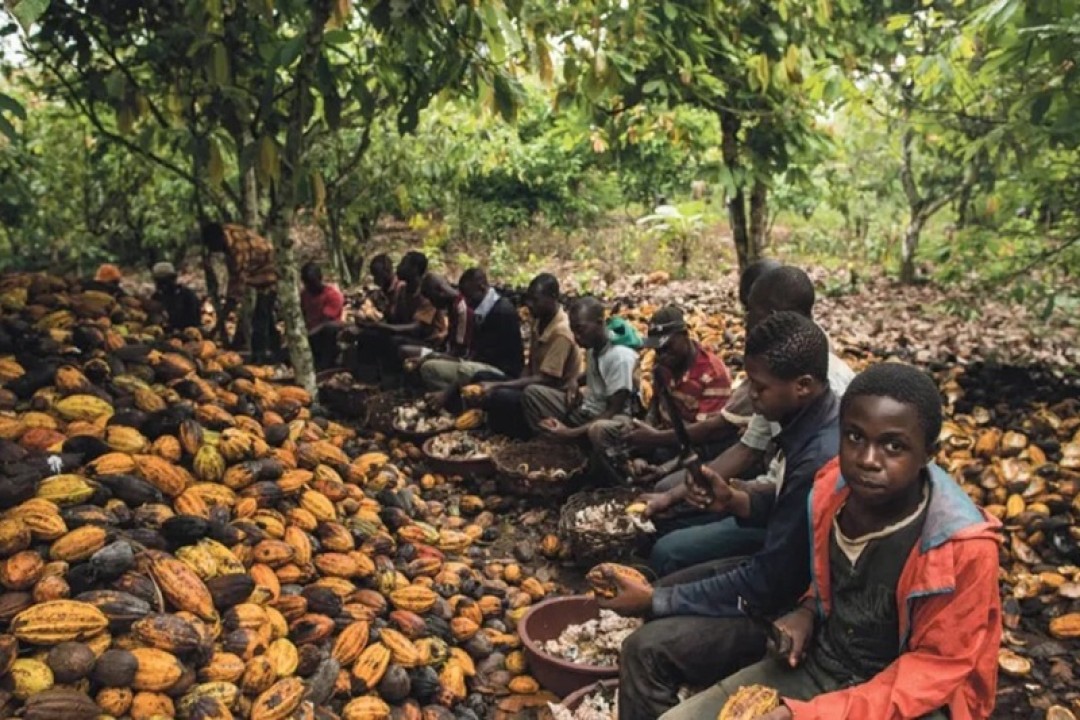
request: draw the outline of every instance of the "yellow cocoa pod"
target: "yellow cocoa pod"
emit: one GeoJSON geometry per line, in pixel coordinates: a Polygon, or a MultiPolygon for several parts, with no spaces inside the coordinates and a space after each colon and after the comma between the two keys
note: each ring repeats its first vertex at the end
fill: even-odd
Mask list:
{"type": "Polygon", "coordinates": [[[777,690],[761,685],[752,685],[739,688],[726,702],[718,715],[716,720],[752,720],[766,714],[779,706],[780,698],[777,690]]]}
{"type": "Polygon", "coordinates": [[[289,677],[279,681],[258,696],[252,705],[250,713],[250,720],[285,720],[299,707],[305,690],[305,684],[299,678],[289,677]]]}
{"type": "Polygon", "coordinates": [[[368,695],[352,699],[342,710],[341,720],[388,720],[391,716],[391,707],[379,697],[372,695],[368,695]]]}
{"type": "Polygon", "coordinates": [[[427,612],[434,606],[438,598],[437,594],[429,588],[416,585],[409,586],[392,591],[389,596],[391,603],[398,609],[407,610],[420,614],[427,612]]]}
{"type": "Polygon", "coordinates": [[[278,678],[284,678],[294,674],[299,663],[299,654],[295,645],[288,638],[277,638],[269,646],[265,655],[272,661],[278,678]]]}
{"type": "Polygon", "coordinates": [[[478,427],[482,424],[484,417],[483,412],[478,409],[470,409],[459,415],[455,421],[455,429],[464,431],[474,429],[478,427]]]}
{"type": "Polygon", "coordinates": [[[136,657],[138,664],[132,688],[138,691],[163,692],[167,690],[177,683],[183,674],[184,669],[177,657],[165,651],[154,648],[134,648],[129,651],[136,657]]]}
{"type": "Polygon", "coordinates": [[[73,563],[85,560],[106,545],[107,533],[105,529],[94,525],[85,525],[69,532],[55,541],[50,549],[50,556],[51,560],[73,563]]]}
{"type": "Polygon", "coordinates": [[[40,660],[28,658],[21,658],[14,661],[9,672],[13,685],[13,693],[18,699],[25,700],[31,696],[49,690],[54,684],[53,673],[46,663],[40,660]]]}
{"type": "Polygon", "coordinates": [[[36,497],[48,500],[59,505],[83,503],[90,499],[96,490],[82,477],[72,474],[63,474],[49,477],[42,480],[37,489],[36,497]]]}
{"type": "Polygon", "coordinates": [[[353,667],[352,674],[354,678],[361,686],[362,690],[371,691],[378,685],[391,661],[391,654],[389,649],[379,641],[368,646],[360,655],[353,667]]]}
{"type": "Polygon", "coordinates": [[[66,421],[74,421],[78,420],[93,421],[103,416],[111,416],[114,412],[113,406],[106,401],[93,395],[83,394],[73,394],[54,403],[54,408],[58,415],[66,421]]]}
{"type": "Polygon", "coordinates": [[[55,645],[63,642],[86,640],[102,633],[108,625],[108,619],[97,607],[85,602],[70,600],[54,600],[31,606],[21,612],[12,620],[10,631],[19,640],[38,645],[55,645]]]}

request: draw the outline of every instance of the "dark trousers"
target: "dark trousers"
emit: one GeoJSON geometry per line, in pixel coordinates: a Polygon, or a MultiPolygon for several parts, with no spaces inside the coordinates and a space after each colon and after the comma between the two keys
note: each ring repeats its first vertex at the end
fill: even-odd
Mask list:
{"type": "Polygon", "coordinates": [[[424,343],[414,338],[396,335],[374,328],[364,328],[356,337],[355,345],[349,349],[346,364],[358,381],[368,383],[400,384],[402,374],[402,362],[399,352],[400,347],[404,345],[419,345],[424,343]]]}
{"type": "Polygon", "coordinates": [[[270,290],[261,290],[257,292],[252,316],[251,331],[251,350],[253,362],[267,362],[280,355],[281,347],[281,339],[276,326],[275,308],[276,304],[276,291],[270,290]]]}
{"type": "Polygon", "coordinates": [[[483,408],[487,414],[487,420],[488,426],[495,429],[500,434],[517,439],[529,439],[533,434],[526,420],[522,405],[523,389],[513,388],[500,388],[491,393],[484,399],[483,408]]]}
{"type": "Polygon", "coordinates": [[[326,370],[335,366],[338,352],[338,329],[334,326],[326,326],[308,336],[310,348],[312,353],[316,371],[326,370]]]}
{"type": "MultiPolygon", "coordinates": [[[[711,685],[764,657],[766,640],[764,633],[748,618],[715,618],[691,616],[673,616],[648,621],[625,641],[620,652],[619,720],[655,720],[678,703],[677,692],[682,685],[701,688],[711,685]]],[[[731,558],[690,568],[661,579],[658,586],[669,586],[692,582],[721,573],[741,562],[744,558],[731,558]]]]}

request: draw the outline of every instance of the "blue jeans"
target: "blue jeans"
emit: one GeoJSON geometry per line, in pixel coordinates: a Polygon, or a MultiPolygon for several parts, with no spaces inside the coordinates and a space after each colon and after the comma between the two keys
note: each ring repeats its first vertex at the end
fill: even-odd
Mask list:
{"type": "Polygon", "coordinates": [[[650,565],[659,577],[705,562],[731,557],[751,555],[761,548],[765,534],[764,528],[745,528],[738,525],[735,519],[729,518],[673,530],[656,541],[650,553],[650,565]]]}

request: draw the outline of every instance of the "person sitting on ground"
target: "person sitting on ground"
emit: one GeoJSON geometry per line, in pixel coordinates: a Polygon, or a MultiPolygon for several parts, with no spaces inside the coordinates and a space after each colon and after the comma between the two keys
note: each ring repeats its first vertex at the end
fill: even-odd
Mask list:
{"type": "Polygon", "coordinates": [[[202,242],[210,253],[224,253],[228,276],[226,299],[219,321],[218,329],[224,332],[225,322],[232,311],[237,309],[237,329],[231,347],[249,346],[253,363],[269,362],[281,355],[282,346],[276,323],[275,310],[278,278],[273,247],[269,241],[253,231],[240,225],[211,222],[203,225],[201,232],[202,242]]]}
{"type": "MultiPolygon", "coordinates": [[[[656,494],[646,496],[648,504],[646,515],[653,518],[659,535],[651,550],[650,564],[660,576],[703,562],[753,552],[764,539],[763,529],[743,527],[723,514],[701,512],[680,501],[687,490],[684,473],[675,473],[656,484],[656,494]]],[[[780,311],[794,311],[810,319],[815,298],[813,283],[802,270],[789,266],[781,266],[765,273],[752,286],[747,303],[747,327],[750,332],[766,318],[780,311]]],[[[780,460],[770,442],[780,428],[755,413],[741,437],[712,462],[711,467],[721,478],[755,477],[754,468],[762,467],[766,470],[759,481],[777,484],[782,474],[780,460]]],[[[828,377],[830,388],[841,397],[854,374],[842,359],[830,352],[828,362],[828,377]]]]}
{"type": "MultiPolygon", "coordinates": [[[[644,343],[645,347],[655,349],[654,389],[645,424],[635,421],[635,427],[668,428],[672,427],[668,407],[655,383],[664,383],[682,421],[687,425],[704,420],[721,412],[731,393],[731,376],[725,364],[719,357],[692,339],[681,308],[670,305],[656,311],[649,320],[648,333],[644,343]]],[[[654,448],[650,459],[667,460],[671,458],[671,448],[654,448]]],[[[707,458],[719,453],[703,450],[707,458]]],[[[656,471],[650,467],[646,471],[656,471]]]]}
{"type": "Polygon", "coordinates": [[[399,262],[395,274],[402,283],[382,321],[358,318],[356,322],[358,332],[350,368],[360,381],[377,380],[391,385],[401,373],[400,348],[405,345],[438,344],[446,337],[446,316],[438,311],[421,291],[422,282],[427,274],[428,260],[420,251],[408,251],[399,262]]]}
{"type": "Polygon", "coordinates": [[[201,328],[202,321],[201,312],[201,303],[193,290],[179,283],[176,269],[171,262],[158,262],[152,268],[152,275],[156,290],[150,299],[164,311],[166,317],[165,326],[169,331],[178,331],[190,328],[201,328]]]}
{"type": "Polygon", "coordinates": [[[87,290],[93,290],[106,293],[115,297],[122,297],[126,294],[121,285],[122,273],[117,265],[110,263],[106,263],[99,266],[91,280],[84,282],[84,288],[87,290]]]}
{"type": "Polygon", "coordinates": [[[935,383],[920,370],[893,362],[870,367],[854,379],[840,405],[841,436],[838,459],[830,463],[816,480],[811,505],[813,582],[799,606],[774,622],[788,645],[662,716],[667,720],[692,720],[715,717],[730,695],[743,686],[761,684],[777,690],[783,697],[781,707],[759,717],[763,720],[978,719],[990,717],[995,705],[998,654],[1002,633],[998,558],[999,522],[977,507],[947,473],[933,462],[942,423],[941,399],[935,383]]]}
{"type": "Polygon", "coordinates": [[[765,613],[778,613],[793,606],[809,582],[809,529],[806,503],[815,475],[835,454],[838,443],[838,400],[827,384],[828,342],[824,332],[811,320],[796,313],[782,311],[761,322],[747,336],[745,364],[755,411],[784,428],[775,440],[785,458],[781,485],[728,483],[706,466],[699,471],[707,489],[694,482],[693,502],[730,513],[741,523],[765,528],[764,546],[748,559],[726,559],[693,567],[662,579],[656,587],[613,575],[608,580],[618,589],[615,598],[599,600],[600,605],[624,615],[646,615],[650,619],[624,642],[620,654],[619,708],[622,720],[655,719],[677,704],[678,687],[710,685],[763,657],[766,634],[739,610],[740,597],[765,613]]]}
{"type": "Polygon", "coordinates": [[[344,296],[336,285],[324,282],[320,266],[314,262],[308,262],[301,269],[302,289],[300,295],[300,300],[316,371],[328,369],[335,366],[338,350],[338,339],[344,306],[344,296]]]}
{"type": "Polygon", "coordinates": [[[421,293],[433,313],[433,323],[444,329],[437,337],[424,342],[402,343],[399,347],[399,353],[407,369],[415,371],[426,358],[461,358],[466,354],[470,345],[474,327],[473,314],[464,297],[444,276],[436,273],[427,273],[421,283],[421,293]]]}
{"type": "Polygon", "coordinates": [[[517,378],[521,374],[523,363],[523,347],[519,314],[513,304],[491,287],[484,272],[477,267],[463,272],[458,285],[461,295],[472,314],[472,327],[464,353],[459,356],[441,356],[429,355],[422,360],[418,369],[424,385],[438,394],[431,401],[438,406],[444,406],[455,397],[461,386],[477,381],[497,381],[517,378]]]}
{"type": "Polygon", "coordinates": [[[373,306],[384,318],[390,314],[398,295],[405,283],[397,277],[391,257],[385,253],[381,253],[373,257],[369,265],[369,269],[374,285],[374,289],[369,296],[373,306]]]}
{"type": "Polygon", "coordinates": [[[487,414],[489,425],[500,429],[501,434],[520,439],[528,438],[533,433],[525,419],[522,402],[525,389],[534,385],[555,388],[564,393],[568,387],[577,386],[581,370],[581,353],[575,342],[568,315],[561,305],[558,279],[550,273],[541,273],[531,281],[525,293],[524,302],[531,319],[529,338],[528,365],[520,378],[485,381],[480,383],[482,397],[480,404],[487,414]]]}
{"type": "Polygon", "coordinates": [[[578,345],[585,350],[586,370],[584,392],[578,383],[565,388],[537,384],[529,386],[524,393],[522,402],[526,419],[532,429],[562,441],[588,441],[594,449],[603,450],[615,444],[630,425],[638,390],[637,372],[639,359],[636,352],[626,347],[613,344],[605,326],[605,308],[595,297],[583,297],[575,301],[569,314],[571,330],[578,345]]]}
{"type": "MultiPolygon", "coordinates": [[[[689,423],[686,428],[692,440],[704,449],[714,450],[718,453],[737,440],[739,434],[748,424],[753,413],[749,393],[749,385],[744,382],[735,386],[724,407],[717,413],[711,414],[700,422],[689,423]]],[[[673,430],[638,424],[624,439],[628,446],[638,451],[674,446],[678,441],[673,430]]],[[[738,294],[739,302],[745,313],[751,288],[756,280],[768,271],[782,266],[777,260],[761,259],[748,265],[740,275],[738,294]]],[[[704,461],[713,457],[703,457],[704,461]]]]}

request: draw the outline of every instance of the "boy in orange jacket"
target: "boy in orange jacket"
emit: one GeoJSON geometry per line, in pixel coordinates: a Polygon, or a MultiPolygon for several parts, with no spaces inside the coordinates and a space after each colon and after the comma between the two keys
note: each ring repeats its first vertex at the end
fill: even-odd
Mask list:
{"type": "Polygon", "coordinates": [[[974,505],[953,479],[932,461],[942,422],[941,399],[931,378],[909,366],[887,362],[864,371],[851,383],[841,403],[839,457],[820,471],[808,501],[812,520],[812,585],[800,606],[775,622],[783,651],[743,670],[663,715],[664,720],[714,718],[729,696],[745,685],[762,684],[779,690],[783,703],[759,720],[899,720],[921,718],[973,720],[989,717],[994,707],[1002,620],[998,584],[998,522],[974,505]]]}

